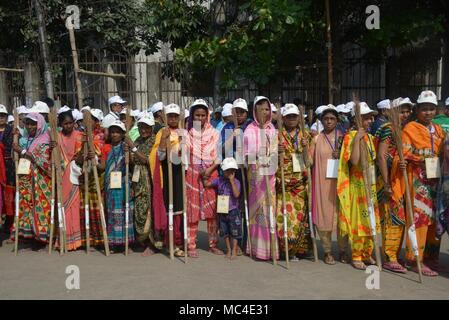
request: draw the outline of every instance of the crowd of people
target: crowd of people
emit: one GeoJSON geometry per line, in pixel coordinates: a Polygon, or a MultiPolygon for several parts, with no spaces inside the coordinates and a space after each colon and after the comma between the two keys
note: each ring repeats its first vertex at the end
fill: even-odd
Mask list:
{"type": "Polygon", "coordinates": [[[6,106],[0,105],[0,196],[3,229],[12,244],[18,234],[21,250],[45,250],[50,243],[57,249],[64,245],[67,251],[86,249],[86,243],[103,250],[106,238],[111,252],[122,252],[129,247],[145,256],[168,251],[173,231],[173,254],[178,257],[198,258],[197,241],[199,221],[207,220],[208,251],[232,259],[244,254],[257,260],[288,259],[292,261],[310,257],[315,237],[319,237],[326,264],[347,263],[361,271],[374,264],[375,233],[381,235],[383,268],[396,272],[418,271],[416,257],[421,261],[423,276],[437,276],[442,267],[439,263],[440,241],[444,233],[449,231],[449,140],[445,139],[449,128],[449,97],[441,107],[433,91],[423,91],[414,104],[408,97],[380,101],[374,109],[364,102],[319,106],[306,126],[304,108],[289,102],[282,107],[273,105],[267,97],[257,96],[249,107],[245,99],[238,99],[213,112],[205,100],[197,99],[187,108],[159,102],[147,110],[134,110],[118,95],[108,100],[110,112],[104,117],[102,110],[86,105],[80,111],[65,106],[55,111],[42,101],[36,101],[31,108],[17,107],[18,120],[9,115],[6,106]],[[401,115],[400,141],[396,136],[389,114],[394,109],[401,115]],[[52,112],[57,113],[57,131],[53,136],[49,118],[52,112]],[[60,232],[50,232],[53,221],[66,232],[63,240],[60,232]],[[338,238],[338,258],[332,251],[332,235],[338,238]],[[60,159],[61,174],[55,178],[54,159],[60,159]],[[54,216],[56,203],[61,203],[63,217],[54,216]],[[218,246],[219,235],[225,239],[226,254],[218,246]],[[407,231],[412,224],[416,234],[416,244],[407,231]],[[406,240],[405,259],[399,258],[405,236],[406,240]],[[61,181],[61,191],[53,192],[55,181],[61,181]],[[411,206],[406,204],[406,194],[410,194],[411,206]]]}

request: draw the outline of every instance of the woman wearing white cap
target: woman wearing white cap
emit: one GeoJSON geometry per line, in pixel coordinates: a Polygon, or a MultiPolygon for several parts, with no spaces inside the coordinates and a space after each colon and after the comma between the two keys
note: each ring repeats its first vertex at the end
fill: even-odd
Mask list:
{"type": "MultiPolygon", "coordinates": [[[[177,131],[179,124],[181,111],[179,106],[175,104],[170,104],[164,107],[164,112],[166,117],[167,127],[162,128],[156,136],[154,144],[150,156],[150,163],[153,186],[153,193],[154,231],[155,248],[162,249],[163,245],[169,247],[168,217],[169,203],[169,183],[170,185],[168,170],[167,151],[168,143],[173,159],[180,153],[180,138],[177,131]]],[[[172,171],[173,205],[173,220],[174,242],[175,248],[174,255],[180,257],[185,255],[182,249],[184,243],[183,230],[183,187],[181,183],[182,179],[182,167],[181,163],[173,161],[171,165],[172,171]]]]}
{"type": "MultiPolygon", "coordinates": [[[[98,168],[105,170],[104,179],[104,186],[106,209],[108,220],[108,236],[109,244],[112,248],[112,251],[122,250],[125,244],[125,233],[126,221],[125,216],[126,212],[125,193],[125,183],[129,183],[131,188],[131,180],[126,182],[125,165],[125,153],[129,148],[124,139],[126,130],[125,126],[120,120],[116,120],[109,128],[109,135],[110,145],[105,145],[103,149],[101,163],[98,168]]],[[[129,244],[134,243],[135,237],[134,231],[133,214],[134,204],[130,195],[129,206],[128,235],[129,244]]]]}
{"type": "Polygon", "coordinates": [[[350,242],[352,247],[352,263],[353,267],[359,270],[364,270],[367,268],[366,264],[373,265],[377,262],[372,258],[372,254],[374,247],[374,242],[371,233],[370,219],[368,213],[368,203],[365,190],[360,154],[360,147],[363,139],[368,148],[368,160],[370,179],[372,183],[371,188],[372,204],[373,202],[376,221],[376,232],[380,231],[379,217],[376,193],[375,176],[375,169],[376,151],[374,137],[369,134],[369,129],[373,122],[373,115],[378,113],[372,110],[366,103],[360,102],[360,112],[362,120],[362,127],[357,130],[352,130],[347,133],[344,138],[339,161],[337,188],[338,197],[340,202],[340,232],[342,236],[348,236],[350,242]]]}
{"type": "Polygon", "coordinates": [[[252,256],[258,259],[265,260],[271,260],[274,254],[277,260],[279,255],[277,248],[273,254],[271,251],[271,244],[270,227],[276,227],[270,225],[270,208],[268,205],[267,197],[271,197],[271,204],[274,206],[276,202],[275,181],[275,177],[274,172],[267,172],[269,182],[267,187],[265,176],[260,173],[260,166],[267,167],[267,159],[273,160],[272,157],[277,151],[277,141],[276,132],[272,122],[272,113],[269,99],[262,96],[257,96],[254,101],[253,115],[255,120],[246,128],[244,135],[244,154],[248,159],[248,196],[250,235],[251,242],[252,256]],[[261,154],[263,147],[261,139],[261,133],[266,137],[266,145],[271,147],[266,149],[266,154],[261,154]],[[264,131],[261,131],[261,125],[264,131]]]}
{"type": "MultiPolygon", "coordinates": [[[[19,212],[19,237],[30,240],[34,240],[33,247],[37,250],[41,249],[49,242],[51,183],[50,154],[50,138],[44,117],[38,113],[29,113],[25,118],[25,128],[23,136],[19,140],[19,144],[13,144],[13,149],[20,154],[23,172],[19,177],[19,191],[20,195],[19,212]]],[[[15,232],[13,230],[10,237],[14,237],[15,232]]]]}
{"type": "Polygon", "coordinates": [[[134,222],[136,233],[136,238],[139,243],[146,248],[142,256],[152,255],[155,241],[153,224],[151,211],[152,211],[152,186],[150,175],[150,169],[149,156],[154,144],[154,136],[152,130],[155,123],[153,117],[148,115],[143,117],[138,120],[137,127],[139,131],[139,136],[134,143],[128,135],[125,140],[131,151],[131,162],[134,166],[133,171],[134,213],[134,222]],[[149,216],[149,221],[146,220],[149,216]]]}
{"type": "Polygon", "coordinates": [[[0,202],[0,204],[4,210],[0,209],[0,215],[6,215],[6,220],[3,227],[4,231],[9,233],[9,229],[14,219],[15,205],[14,207],[15,199],[15,166],[12,157],[13,130],[13,126],[6,123],[7,113],[6,107],[0,104],[0,142],[2,142],[4,148],[3,153],[3,157],[0,158],[0,161],[4,161],[5,172],[4,181],[2,180],[3,192],[0,196],[4,198],[0,202]]]}
{"type": "Polygon", "coordinates": [[[83,135],[81,132],[74,130],[75,121],[71,110],[59,113],[58,117],[58,126],[63,129],[57,133],[57,150],[61,155],[62,160],[61,163],[63,172],[62,179],[62,202],[64,202],[67,243],[68,250],[75,250],[82,246],[82,237],[80,223],[80,190],[78,178],[81,174],[81,169],[83,165],[82,140],[83,135]],[[73,160],[76,164],[72,163],[73,160]]]}
{"type": "Polygon", "coordinates": [[[223,251],[217,248],[218,240],[218,217],[216,211],[216,190],[212,188],[205,188],[201,181],[202,176],[213,179],[218,176],[217,172],[218,162],[217,144],[219,139],[219,135],[209,122],[209,110],[205,100],[199,99],[194,102],[190,108],[190,115],[188,125],[187,150],[189,157],[189,166],[186,173],[186,191],[188,200],[187,213],[189,228],[189,236],[188,253],[190,257],[196,258],[200,255],[196,249],[196,243],[199,221],[206,220],[207,224],[209,240],[209,251],[215,254],[223,254],[223,251]]]}
{"type": "Polygon", "coordinates": [[[333,231],[337,231],[337,235],[340,255],[339,260],[344,263],[347,263],[346,244],[346,239],[342,237],[337,229],[338,214],[337,183],[336,176],[326,174],[334,165],[338,165],[338,160],[340,157],[340,151],[343,139],[343,134],[337,129],[338,117],[338,113],[336,109],[331,106],[321,112],[320,119],[324,129],[321,133],[314,137],[314,142],[310,151],[313,158],[312,185],[312,208],[313,220],[319,235],[324,251],[324,262],[331,265],[335,264],[335,260],[332,254],[332,235],[333,231]]]}
{"type": "MultiPolygon", "coordinates": [[[[293,104],[286,104],[281,110],[282,122],[285,129],[282,132],[282,138],[278,151],[284,153],[283,162],[279,164],[284,167],[285,201],[285,206],[287,217],[288,227],[287,232],[289,257],[293,261],[297,261],[299,257],[304,257],[311,249],[311,242],[307,204],[307,179],[308,179],[306,167],[304,166],[297,168],[295,159],[302,161],[303,148],[309,144],[310,136],[308,131],[304,137],[300,126],[300,113],[298,107],[293,104]]],[[[282,184],[281,170],[277,170],[276,175],[277,209],[277,225],[279,237],[280,252],[285,253],[285,241],[283,213],[282,184]]]]}
{"type": "MultiPolygon", "coordinates": [[[[441,126],[431,123],[436,113],[437,101],[436,95],[431,91],[422,91],[417,100],[416,120],[410,122],[404,127],[402,135],[404,158],[407,162],[407,171],[409,178],[411,197],[414,215],[419,254],[420,259],[423,260],[422,273],[427,276],[437,276],[440,241],[436,239],[436,201],[437,189],[440,178],[439,158],[442,153],[445,136],[441,126]]],[[[404,196],[405,190],[403,178],[397,164],[399,158],[395,157],[392,170],[392,188],[395,199],[400,199],[404,196]]],[[[418,272],[412,248],[408,239],[406,250],[406,258],[411,265],[413,271],[418,272]]]]}
{"type": "Polygon", "coordinates": [[[121,119],[119,117],[120,113],[123,109],[126,103],[125,99],[124,101],[120,96],[114,96],[108,99],[108,104],[110,112],[104,117],[103,121],[106,123],[111,123],[116,120],[117,120],[121,119]]]}

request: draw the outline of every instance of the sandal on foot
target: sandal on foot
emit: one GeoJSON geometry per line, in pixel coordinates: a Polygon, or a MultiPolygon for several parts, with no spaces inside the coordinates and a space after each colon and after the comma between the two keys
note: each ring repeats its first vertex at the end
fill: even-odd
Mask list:
{"type": "Polygon", "coordinates": [[[403,267],[400,263],[392,261],[388,261],[390,262],[386,262],[381,266],[385,269],[393,272],[400,273],[407,273],[407,269],[403,267]]]}
{"type": "Polygon", "coordinates": [[[363,261],[357,261],[357,260],[352,262],[352,266],[356,269],[361,270],[366,270],[367,268],[367,267],[364,263],[363,261]]]}
{"type": "Polygon", "coordinates": [[[181,249],[180,248],[176,248],[174,252],[174,256],[177,257],[183,257],[185,256],[185,252],[181,249]]]}
{"type": "Polygon", "coordinates": [[[346,253],[347,252],[340,252],[339,259],[340,262],[346,264],[348,263],[348,257],[346,253]]]}
{"type": "Polygon", "coordinates": [[[199,258],[199,254],[197,250],[189,250],[188,253],[188,257],[193,258],[199,258]]]}
{"type": "Polygon", "coordinates": [[[336,263],[334,258],[331,253],[326,253],[324,257],[324,263],[328,264],[329,265],[335,265],[336,263]]]}
{"type": "Polygon", "coordinates": [[[371,257],[368,258],[370,259],[364,260],[363,261],[366,266],[367,265],[376,265],[376,260],[371,257]]]}
{"type": "Polygon", "coordinates": [[[211,247],[210,249],[209,247],[209,252],[210,252],[217,255],[223,255],[224,253],[223,251],[215,247],[211,247]]]}
{"type": "MultiPolygon", "coordinates": [[[[430,277],[435,277],[439,275],[436,271],[434,271],[427,266],[428,265],[422,264],[422,275],[430,277]]],[[[419,271],[417,266],[416,264],[410,269],[414,272],[419,273],[419,271]]]]}

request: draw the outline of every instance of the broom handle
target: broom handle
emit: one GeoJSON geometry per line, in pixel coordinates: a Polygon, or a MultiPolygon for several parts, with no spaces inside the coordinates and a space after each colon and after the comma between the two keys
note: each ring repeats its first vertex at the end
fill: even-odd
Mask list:
{"type": "MultiPolygon", "coordinates": [[[[14,153],[15,167],[15,179],[16,183],[15,202],[15,210],[14,227],[15,231],[14,244],[14,252],[17,257],[18,251],[19,219],[19,202],[20,198],[19,187],[19,183],[18,166],[20,155],[16,150],[14,153]]],[[[13,141],[16,146],[19,140],[18,132],[19,124],[19,119],[18,114],[15,108],[13,112],[14,118],[14,134],[13,141]]]]}
{"type": "MultiPolygon", "coordinates": [[[[130,157],[129,148],[128,146],[128,151],[125,152],[125,253],[126,257],[128,255],[129,247],[129,165],[130,157]]],[[[125,123],[126,121],[125,130],[126,128],[125,136],[128,137],[129,130],[130,125],[130,121],[129,106],[126,110],[126,118],[125,123]]]]}
{"type": "Polygon", "coordinates": [[[88,155],[88,146],[87,142],[85,142],[84,147],[84,159],[85,159],[83,164],[84,178],[84,205],[85,225],[86,247],[86,253],[89,254],[90,248],[90,223],[89,218],[90,220],[89,213],[89,178],[88,174],[89,162],[87,159],[88,155]]]}
{"type": "MultiPolygon", "coordinates": [[[[182,179],[183,205],[183,222],[184,244],[184,263],[187,263],[188,259],[188,236],[187,215],[186,209],[187,207],[186,190],[185,171],[186,167],[186,163],[184,162],[185,158],[185,141],[186,137],[182,137],[181,144],[181,157],[182,179]]],[[[179,126],[180,129],[183,130],[183,134],[187,133],[184,131],[185,127],[185,108],[183,103],[183,99],[181,99],[181,110],[179,126]]]]}

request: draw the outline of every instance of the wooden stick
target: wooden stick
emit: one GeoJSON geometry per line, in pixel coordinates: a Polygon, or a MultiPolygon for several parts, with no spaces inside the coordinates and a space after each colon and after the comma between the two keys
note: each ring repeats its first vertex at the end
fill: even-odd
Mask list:
{"type": "MultiPolygon", "coordinates": [[[[18,168],[19,160],[20,156],[18,152],[14,152],[15,169],[15,179],[16,183],[15,200],[15,216],[14,223],[15,235],[14,250],[16,257],[18,254],[18,248],[19,226],[19,207],[20,209],[19,203],[20,199],[19,186],[19,181],[18,168]]],[[[14,134],[13,141],[16,146],[19,140],[19,135],[18,131],[19,125],[19,117],[16,109],[13,110],[14,122],[14,134]]]]}
{"type": "Polygon", "coordinates": [[[161,113],[164,124],[169,131],[170,129],[170,134],[167,139],[166,144],[166,157],[168,173],[169,200],[168,210],[169,226],[168,224],[169,232],[169,251],[170,259],[173,260],[174,258],[174,245],[173,222],[173,177],[172,170],[171,147],[171,141],[170,143],[171,132],[165,113],[161,113]]]}
{"type": "MultiPolygon", "coordinates": [[[[86,248],[86,254],[89,254],[90,250],[90,217],[89,212],[90,214],[89,191],[89,166],[90,162],[88,158],[89,147],[87,141],[87,129],[85,129],[86,138],[86,142],[84,144],[84,151],[83,149],[84,157],[83,167],[84,179],[84,204],[85,226],[86,248]]],[[[92,125],[91,124],[90,114],[86,109],[83,113],[83,123],[85,128],[92,125]]]]}
{"type": "MultiPolygon", "coordinates": [[[[312,241],[314,258],[314,262],[318,262],[318,251],[316,242],[315,227],[313,220],[312,211],[312,181],[311,170],[310,165],[311,167],[311,162],[309,156],[308,146],[303,148],[303,160],[306,167],[307,172],[308,192],[308,209],[309,225],[310,233],[312,241]]],[[[300,125],[303,139],[305,137],[305,127],[304,110],[304,106],[299,106],[300,116],[299,114],[300,121],[300,125]]],[[[311,115],[308,116],[311,117],[311,115]]]]}
{"type": "MultiPolygon", "coordinates": [[[[250,236],[249,214],[248,205],[247,199],[248,199],[247,195],[246,184],[246,177],[244,167],[244,163],[241,163],[242,161],[238,161],[238,166],[240,167],[242,179],[242,185],[244,197],[244,203],[245,215],[247,234],[247,245],[251,259],[252,257],[252,248],[250,236]]],[[[242,141],[241,140],[240,135],[240,129],[238,125],[236,112],[235,108],[232,108],[233,119],[234,123],[234,132],[238,132],[238,136],[236,138],[236,152],[236,156],[242,156],[243,162],[245,159],[243,155],[242,144],[238,142],[242,141]],[[240,141],[237,140],[238,138],[240,141]]]]}
{"type": "Polygon", "coordinates": [[[9,68],[1,67],[0,68],[0,72],[15,72],[20,73],[24,72],[24,69],[9,68]]]}
{"type": "Polygon", "coordinates": [[[50,129],[50,133],[52,141],[56,141],[57,145],[52,151],[52,161],[55,167],[56,176],[55,180],[56,184],[57,204],[58,212],[59,239],[60,254],[63,254],[65,250],[67,253],[66,242],[65,212],[63,196],[62,195],[62,183],[61,179],[62,175],[61,160],[60,153],[57,149],[59,145],[59,142],[57,130],[57,117],[53,109],[49,114],[50,129]]]}
{"type": "MultiPolygon", "coordinates": [[[[370,177],[368,173],[370,169],[368,159],[368,148],[367,144],[363,138],[360,142],[360,159],[362,170],[365,190],[368,208],[369,220],[371,232],[374,242],[375,255],[377,264],[380,272],[382,268],[380,249],[378,243],[378,238],[376,228],[376,222],[375,218],[374,205],[372,201],[372,194],[371,189],[372,183],[370,177]]],[[[360,103],[358,99],[354,95],[353,99],[355,103],[355,119],[358,130],[363,127],[362,123],[362,119],[360,111],[360,103]]]]}
{"type": "MultiPolygon", "coordinates": [[[[273,264],[274,266],[277,265],[276,246],[275,223],[272,200],[271,197],[270,186],[268,176],[265,171],[264,175],[266,188],[265,195],[268,203],[269,209],[269,220],[271,239],[271,252],[273,264]]],[[[265,122],[265,118],[259,110],[257,110],[258,117],[260,121],[259,123],[260,131],[260,147],[262,147],[262,141],[266,140],[266,137],[264,135],[264,129],[263,127],[265,122]]],[[[259,170],[263,170],[263,167],[260,166],[259,170]]],[[[266,141],[264,147],[266,148],[266,141]]]]}
{"type": "MultiPolygon", "coordinates": [[[[92,165],[91,168],[92,168],[98,201],[99,201],[100,211],[100,216],[104,246],[106,256],[109,256],[110,251],[109,250],[108,236],[107,231],[104,211],[103,198],[101,192],[97,168],[98,162],[96,158],[91,161],[92,165]]],[[[92,125],[86,126],[87,138],[88,145],[90,151],[95,152],[95,149],[92,138],[93,138],[92,125]]],[[[87,114],[88,117],[91,117],[90,111],[87,114]]],[[[84,120],[84,115],[83,118],[84,120]]]]}
{"type": "MultiPolygon", "coordinates": [[[[402,163],[404,160],[402,138],[402,130],[401,132],[402,125],[400,119],[400,112],[399,107],[393,106],[390,103],[390,110],[387,110],[387,115],[391,123],[392,129],[392,136],[395,142],[399,158],[402,163]]],[[[406,210],[409,216],[410,228],[415,228],[413,213],[413,207],[412,203],[408,177],[407,170],[405,169],[401,169],[404,179],[405,186],[406,206],[406,210]]],[[[419,282],[422,283],[422,268],[419,256],[419,250],[415,250],[414,254],[417,264],[419,276],[419,282]]],[[[406,243],[408,232],[404,230],[405,235],[404,237],[406,243]]],[[[415,236],[414,242],[417,243],[416,234],[414,234],[415,236]]]]}
{"type": "Polygon", "coordinates": [[[113,77],[120,78],[124,78],[128,77],[124,74],[122,73],[117,74],[111,73],[98,72],[90,71],[79,68],[75,70],[77,71],[76,72],[81,74],[94,75],[99,76],[110,77],[115,78],[113,77]]]}
{"type": "Polygon", "coordinates": [[[54,233],[54,217],[55,201],[55,197],[56,185],[55,187],[56,182],[55,180],[56,176],[54,160],[54,156],[52,154],[51,165],[51,200],[50,204],[51,204],[50,225],[49,249],[48,253],[50,254],[52,253],[52,249],[54,233]]]}
{"type": "MultiPolygon", "coordinates": [[[[129,245],[129,163],[130,157],[129,150],[125,152],[125,255],[127,256],[128,255],[129,245]]],[[[131,123],[130,114],[130,107],[126,108],[126,116],[125,125],[126,131],[125,135],[128,137],[129,132],[131,123]]]]}
{"type": "Polygon", "coordinates": [[[78,56],[77,52],[75,36],[73,28],[68,28],[69,32],[70,43],[72,52],[72,56],[73,60],[74,68],[75,79],[77,91],[77,97],[78,107],[81,108],[82,106],[82,102],[83,98],[81,80],[80,82],[79,74],[78,70],[80,69],[79,66],[78,56]]]}
{"type": "MultiPolygon", "coordinates": [[[[285,185],[284,162],[284,151],[280,155],[281,182],[282,188],[282,201],[283,219],[284,241],[285,250],[286,264],[288,270],[289,268],[289,263],[288,244],[288,240],[287,217],[286,206],[285,185]]],[[[284,144],[283,131],[283,121],[281,112],[279,110],[279,116],[277,121],[280,141],[280,143],[283,147],[284,144]]]]}
{"type": "MultiPolygon", "coordinates": [[[[187,164],[186,161],[185,147],[185,143],[186,137],[181,137],[181,153],[182,175],[183,199],[183,221],[184,243],[184,251],[185,253],[184,262],[187,263],[188,255],[187,256],[188,248],[188,236],[187,215],[186,210],[187,206],[186,189],[185,172],[187,164]]],[[[183,132],[183,134],[186,134],[185,130],[185,108],[182,97],[181,99],[181,112],[180,116],[179,127],[183,132]]]]}

